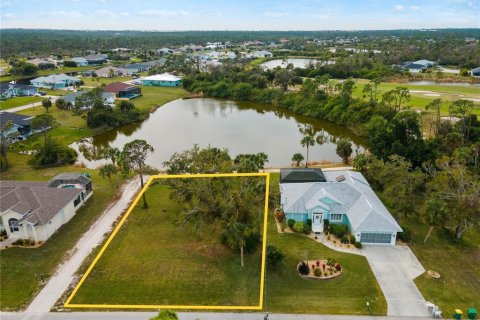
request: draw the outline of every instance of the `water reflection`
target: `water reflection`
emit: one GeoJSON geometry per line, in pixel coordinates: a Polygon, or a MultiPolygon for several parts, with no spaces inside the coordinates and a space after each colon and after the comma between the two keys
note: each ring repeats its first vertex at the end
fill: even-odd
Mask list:
{"type": "Polygon", "coordinates": [[[213,99],[186,99],[171,102],[160,108],[141,124],[129,125],[72,145],[78,151],[82,154],[79,160],[89,167],[96,167],[104,163],[103,161],[89,160],[89,155],[81,151],[82,143],[85,147],[92,146],[97,153],[102,149],[110,146],[122,149],[124,144],[135,139],[145,139],[155,148],[155,152],[147,159],[147,163],[158,168],[162,168],[162,162],[169,159],[172,154],[190,148],[196,143],[203,147],[210,145],[221,148],[229,148],[232,158],[241,153],[252,153],[265,152],[269,157],[269,167],[290,166],[293,153],[305,153],[305,149],[301,145],[302,134],[298,128],[305,126],[311,127],[315,134],[322,137],[323,144],[317,144],[310,148],[310,161],[323,162],[341,162],[341,158],[336,155],[336,138],[345,137],[352,141],[354,150],[363,151],[363,140],[345,128],[329,122],[294,114],[280,108],[252,103],[213,99]]]}

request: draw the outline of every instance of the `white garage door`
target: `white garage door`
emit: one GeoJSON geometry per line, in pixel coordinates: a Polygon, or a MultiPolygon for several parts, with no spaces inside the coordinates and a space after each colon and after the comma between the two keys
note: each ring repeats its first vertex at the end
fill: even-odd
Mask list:
{"type": "Polygon", "coordinates": [[[362,232],[361,235],[361,240],[359,240],[363,243],[383,243],[383,244],[392,242],[391,241],[392,235],[391,233],[370,233],[362,232]]]}

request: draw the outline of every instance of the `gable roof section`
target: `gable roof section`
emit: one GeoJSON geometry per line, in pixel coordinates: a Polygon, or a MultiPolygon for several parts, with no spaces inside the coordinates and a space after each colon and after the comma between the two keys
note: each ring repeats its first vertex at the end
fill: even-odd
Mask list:
{"type": "Polygon", "coordinates": [[[294,183],[317,182],[325,182],[326,180],[324,174],[320,168],[289,168],[285,169],[281,169],[280,174],[280,183],[284,184],[285,183],[294,183]]]}
{"type": "Polygon", "coordinates": [[[31,116],[23,115],[15,113],[0,111],[0,126],[4,127],[2,126],[6,125],[10,120],[13,124],[21,126],[29,125],[33,117],[31,116]]]}

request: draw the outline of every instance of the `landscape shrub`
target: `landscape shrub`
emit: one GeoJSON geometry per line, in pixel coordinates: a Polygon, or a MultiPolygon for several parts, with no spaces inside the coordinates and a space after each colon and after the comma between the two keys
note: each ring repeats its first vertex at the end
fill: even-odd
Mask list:
{"type": "Polygon", "coordinates": [[[35,168],[42,168],[54,166],[59,166],[71,164],[75,163],[78,155],[76,151],[68,146],[60,143],[52,139],[48,139],[45,144],[40,147],[33,155],[28,162],[35,168]]]}
{"type": "Polygon", "coordinates": [[[329,232],[335,235],[339,238],[342,238],[348,232],[348,228],[347,225],[341,224],[333,224],[329,226],[329,232]]]}
{"type": "Polygon", "coordinates": [[[298,268],[299,273],[303,275],[308,275],[310,272],[309,266],[304,262],[302,261],[298,268]]]}
{"type": "Polygon", "coordinates": [[[335,266],[336,262],[333,258],[328,258],[327,260],[327,264],[328,266],[333,268],[335,266]]]}
{"type": "Polygon", "coordinates": [[[288,219],[287,222],[288,227],[292,229],[293,229],[294,226],[296,221],[293,219],[288,219]]]}
{"type": "Polygon", "coordinates": [[[362,247],[362,243],[360,242],[356,242],[355,245],[356,248],[361,249],[362,247]]]}
{"type": "MultiPolygon", "coordinates": [[[[323,222],[324,226],[324,230],[327,230],[329,229],[329,224],[330,226],[329,219],[324,219],[323,222]]],[[[329,231],[325,231],[327,232],[329,231]]]]}
{"type": "Polygon", "coordinates": [[[341,243],[345,244],[349,244],[349,240],[347,236],[344,235],[341,239],[341,243]]]}
{"type": "Polygon", "coordinates": [[[307,219],[307,225],[311,227],[312,225],[312,219],[307,219]]]}
{"type": "Polygon", "coordinates": [[[309,224],[304,224],[303,228],[302,233],[307,234],[309,234],[311,231],[311,226],[307,225],[309,224]]]}
{"type": "Polygon", "coordinates": [[[356,243],[356,239],[354,235],[351,235],[350,238],[350,242],[351,244],[355,244],[356,243]]]}
{"type": "Polygon", "coordinates": [[[295,222],[294,226],[293,227],[294,231],[299,233],[303,233],[304,227],[305,229],[306,224],[302,222],[295,222]]]}
{"type": "Polygon", "coordinates": [[[335,266],[335,269],[338,271],[340,271],[342,268],[340,264],[338,262],[335,266]]]}
{"type": "Polygon", "coordinates": [[[272,245],[268,245],[266,249],[266,258],[267,266],[271,269],[276,270],[280,268],[280,267],[283,263],[285,256],[281,250],[276,247],[272,245]]]}
{"type": "Polygon", "coordinates": [[[317,277],[321,277],[322,273],[321,269],[317,268],[315,269],[314,270],[314,275],[317,277]]]}
{"type": "Polygon", "coordinates": [[[412,239],[412,232],[406,227],[402,226],[403,232],[398,232],[397,234],[397,238],[404,242],[410,242],[412,239]]]}
{"type": "Polygon", "coordinates": [[[157,316],[150,318],[150,320],[178,320],[178,316],[177,315],[174,311],[166,309],[167,310],[161,310],[158,314],[157,316]]]}

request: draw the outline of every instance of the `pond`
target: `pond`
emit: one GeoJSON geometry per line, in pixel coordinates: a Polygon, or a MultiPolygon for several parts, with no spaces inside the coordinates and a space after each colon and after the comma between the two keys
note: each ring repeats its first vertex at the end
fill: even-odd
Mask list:
{"type": "MultiPolygon", "coordinates": [[[[313,127],[317,134],[324,137],[324,144],[315,146],[310,148],[309,162],[313,161],[326,163],[333,162],[342,162],[336,153],[336,140],[341,137],[349,138],[353,143],[354,153],[364,151],[362,139],[352,133],[344,127],[322,120],[295,115],[282,109],[251,103],[205,98],[197,99],[179,99],[166,104],[154,112],[142,123],[123,127],[89,139],[70,145],[77,151],[88,149],[99,150],[109,146],[121,149],[127,143],[135,139],[144,139],[155,148],[154,153],[147,158],[147,163],[157,168],[163,168],[162,163],[170,158],[173,153],[186,150],[197,144],[201,147],[209,146],[228,149],[232,158],[239,154],[265,152],[268,156],[267,167],[275,167],[290,166],[292,155],[297,152],[306,155],[306,149],[301,146],[300,141],[303,137],[298,127],[309,125],[313,127]]],[[[78,161],[90,168],[98,167],[103,161],[90,161],[85,158],[86,153],[81,151],[78,161]]]]}
{"type": "Polygon", "coordinates": [[[311,65],[316,66],[317,63],[328,64],[333,64],[336,62],[331,60],[326,61],[322,61],[317,59],[312,58],[308,59],[304,58],[294,58],[290,59],[280,59],[272,60],[265,62],[259,65],[265,69],[273,69],[277,67],[280,67],[285,68],[290,64],[292,64],[294,68],[306,68],[310,66],[311,65]]]}
{"type": "Polygon", "coordinates": [[[452,86],[471,87],[480,87],[480,83],[459,82],[444,82],[430,81],[425,80],[421,81],[411,81],[407,82],[407,84],[416,85],[427,85],[425,86],[431,85],[435,85],[452,86]]]}

